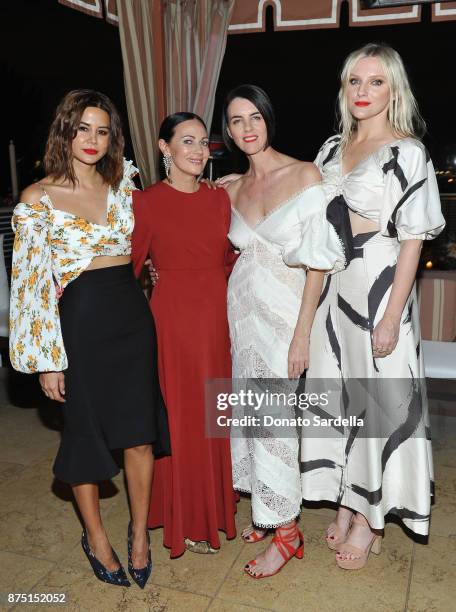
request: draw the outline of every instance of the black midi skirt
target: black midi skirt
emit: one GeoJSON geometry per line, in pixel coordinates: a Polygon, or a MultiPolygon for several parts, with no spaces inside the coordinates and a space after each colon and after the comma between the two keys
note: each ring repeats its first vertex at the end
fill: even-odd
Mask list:
{"type": "Polygon", "coordinates": [[[54,466],[54,474],[58,479],[71,484],[79,484],[110,479],[120,471],[111,453],[111,449],[122,449],[152,443],[155,456],[170,454],[168,422],[158,380],[155,325],[145,297],[133,274],[132,265],[128,264],[83,272],[80,276],[66,287],[59,304],[62,333],[69,366],[65,373],[64,431],[54,466]]]}

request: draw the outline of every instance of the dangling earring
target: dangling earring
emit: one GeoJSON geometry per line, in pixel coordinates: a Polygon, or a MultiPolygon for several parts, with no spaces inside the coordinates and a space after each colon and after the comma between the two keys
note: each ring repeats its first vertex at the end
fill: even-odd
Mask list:
{"type": "Polygon", "coordinates": [[[170,184],[172,183],[172,179],[170,177],[170,171],[171,167],[172,159],[171,155],[165,154],[164,154],[163,158],[163,162],[167,179],[170,184]]]}

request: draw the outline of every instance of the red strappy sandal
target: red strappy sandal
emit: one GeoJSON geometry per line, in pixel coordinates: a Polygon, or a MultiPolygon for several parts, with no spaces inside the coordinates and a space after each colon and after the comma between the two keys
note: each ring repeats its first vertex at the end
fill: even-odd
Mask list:
{"type": "Polygon", "coordinates": [[[262,528],[262,531],[264,531],[263,535],[259,535],[255,529],[253,525],[251,527],[252,529],[252,533],[251,533],[246,536],[244,536],[244,532],[245,530],[242,532],[241,537],[244,542],[248,544],[253,544],[262,541],[267,538],[269,534],[269,530],[268,529],[264,530],[262,528]]]}
{"type": "Polygon", "coordinates": [[[247,575],[253,578],[257,579],[269,577],[276,575],[286,564],[292,557],[296,557],[298,559],[302,559],[304,554],[304,537],[296,524],[289,527],[281,527],[276,529],[275,534],[272,539],[272,542],[276,547],[282,556],[284,561],[274,573],[254,575],[248,570],[253,568],[257,563],[255,559],[250,561],[245,567],[244,570],[247,575]],[[296,532],[299,538],[299,544],[297,548],[294,548],[292,544],[296,537],[296,532]]]}

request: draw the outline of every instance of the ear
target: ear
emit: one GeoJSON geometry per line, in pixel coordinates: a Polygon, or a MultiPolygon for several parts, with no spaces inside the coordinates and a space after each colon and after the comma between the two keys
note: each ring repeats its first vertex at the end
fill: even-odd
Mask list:
{"type": "Polygon", "coordinates": [[[158,144],[160,150],[163,155],[170,155],[170,152],[168,144],[164,139],[159,139],[158,144]]]}
{"type": "Polygon", "coordinates": [[[226,131],[229,137],[233,140],[232,134],[231,133],[228,127],[227,126],[226,131]]]}

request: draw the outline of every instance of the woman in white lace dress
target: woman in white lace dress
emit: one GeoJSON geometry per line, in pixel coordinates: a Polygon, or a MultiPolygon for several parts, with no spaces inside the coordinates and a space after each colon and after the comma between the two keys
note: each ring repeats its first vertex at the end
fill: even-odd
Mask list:
{"type": "MultiPolygon", "coordinates": [[[[246,174],[228,187],[233,210],[229,237],[240,253],[230,278],[228,292],[228,312],[232,345],[233,375],[235,379],[274,379],[275,391],[292,392],[296,390],[299,377],[308,366],[310,329],[322,288],[324,270],[334,271],[344,267],[344,255],[341,243],[334,229],[325,219],[326,201],[320,182],[320,173],[313,164],[299,161],[277,152],[270,146],[274,130],[274,116],[269,98],[261,89],[251,85],[243,85],[229,93],[224,105],[224,130],[228,146],[235,144],[248,158],[250,167],[246,174]]],[[[301,502],[301,491],[298,458],[298,439],[295,429],[285,437],[277,437],[274,431],[263,427],[260,436],[232,436],[233,481],[235,489],[251,493],[253,526],[243,531],[243,539],[250,544],[264,539],[270,529],[275,530],[273,541],[269,547],[246,566],[245,571],[256,579],[276,574],[292,556],[303,557],[303,537],[296,524],[301,502]]],[[[294,416],[294,411],[285,405],[277,407],[282,417],[294,416]]]]}
{"type": "Polygon", "coordinates": [[[331,500],[339,505],[337,516],[328,529],[326,538],[329,548],[337,550],[336,563],[344,569],[358,569],[366,563],[369,551],[379,552],[385,514],[394,513],[413,533],[428,534],[433,478],[426,398],[418,383],[425,378],[420,347],[419,312],[414,283],[422,241],[437,236],[444,226],[435,174],[429,155],[415,134],[423,127],[400,55],[388,46],[370,44],[352,53],[347,59],[342,70],[339,103],[341,114],[341,134],[330,138],[323,145],[316,160],[328,200],[328,218],[337,218],[347,237],[347,268],[326,282],[311,332],[320,344],[307,373],[308,378],[326,377],[340,380],[344,391],[340,411],[353,415],[358,412],[369,421],[370,435],[356,425],[344,429],[339,436],[325,439],[305,438],[302,445],[303,497],[309,500],[331,500]],[[357,400],[354,394],[360,379],[367,390],[357,400]],[[374,413],[370,411],[373,398],[372,391],[377,395],[374,413]]]}

